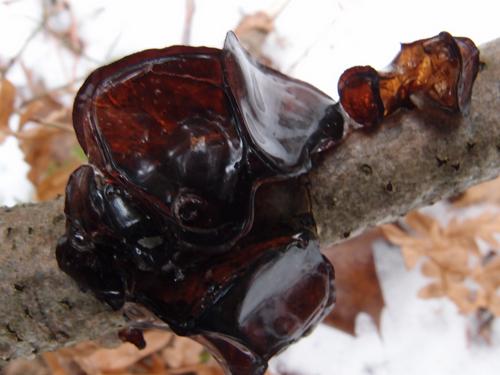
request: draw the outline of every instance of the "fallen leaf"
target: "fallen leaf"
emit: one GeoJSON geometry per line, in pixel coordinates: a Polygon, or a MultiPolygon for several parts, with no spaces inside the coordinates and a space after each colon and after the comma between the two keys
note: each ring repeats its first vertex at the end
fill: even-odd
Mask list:
{"type": "Polygon", "coordinates": [[[485,241],[491,246],[495,248],[500,246],[500,242],[495,237],[495,233],[500,233],[500,216],[496,213],[487,211],[476,217],[469,219],[460,221],[456,220],[452,220],[448,225],[443,234],[446,239],[457,246],[461,246],[480,254],[480,250],[475,239],[480,238],[485,241]]]}
{"type": "Polygon", "coordinates": [[[499,312],[500,302],[500,257],[497,253],[493,252],[488,255],[486,262],[476,267],[472,273],[472,278],[482,289],[486,301],[485,304],[491,311],[494,315],[500,316],[499,312]]]}
{"type": "Polygon", "coordinates": [[[12,83],[8,80],[3,77],[0,81],[0,143],[3,141],[8,133],[9,127],[9,121],[10,117],[14,110],[14,104],[16,93],[16,89],[12,83]]]}
{"type": "Polygon", "coordinates": [[[494,295],[488,307],[492,314],[498,317],[500,316],[500,296],[496,295],[494,295]]]}
{"type": "Polygon", "coordinates": [[[76,168],[86,160],[77,140],[71,125],[71,110],[49,96],[45,96],[27,104],[20,113],[19,128],[19,137],[20,146],[25,156],[25,160],[30,166],[28,178],[36,188],[36,199],[41,200],[50,200],[63,193],[69,176],[76,168]]]}
{"type": "Polygon", "coordinates": [[[50,122],[52,120],[61,122],[66,121],[69,128],[71,124],[69,116],[69,110],[56,100],[49,96],[43,96],[26,104],[22,109],[20,113],[19,124],[19,131],[23,130],[25,126],[31,122],[37,123],[38,120],[50,122]]]}
{"type": "Polygon", "coordinates": [[[203,346],[188,338],[176,336],[172,343],[172,344],[162,350],[162,356],[166,364],[171,368],[177,368],[195,365],[200,362],[201,355],[204,351],[203,346]]]}
{"type": "Polygon", "coordinates": [[[484,294],[480,291],[474,291],[469,289],[462,283],[451,283],[447,285],[446,294],[457,306],[463,314],[470,314],[482,308],[487,304],[485,298],[484,294]]]}
{"type": "Polygon", "coordinates": [[[441,283],[435,282],[436,283],[431,283],[427,285],[421,289],[420,290],[418,294],[419,297],[424,299],[433,298],[443,297],[445,295],[445,291],[441,283]]]}
{"type": "Polygon", "coordinates": [[[148,331],[143,334],[147,344],[145,348],[141,350],[131,343],[125,343],[114,349],[103,348],[99,349],[87,356],[82,356],[74,359],[86,373],[93,374],[101,372],[117,372],[125,369],[142,359],[160,350],[167,345],[170,340],[172,340],[173,334],[169,332],[157,331],[148,331]]]}
{"type": "Polygon", "coordinates": [[[408,233],[398,226],[394,224],[388,224],[380,227],[385,238],[394,244],[400,246],[403,252],[405,264],[408,269],[413,268],[417,263],[422,254],[427,247],[425,243],[419,238],[412,237],[408,233]]]}
{"type": "Polygon", "coordinates": [[[421,235],[425,235],[431,232],[436,225],[436,221],[429,216],[421,214],[419,211],[413,211],[408,213],[405,219],[406,223],[414,230],[421,235]]]}
{"type": "Polygon", "coordinates": [[[432,298],[447,297],[452,300],[463,314],[477,313],[482,309],[490,312],[495,315],[500,316],[500,258],[494,250],[484,254],[476,240],[481,239],[494,249],[500,247],[500,243],[496,236],[500,231],[500,215],[493,212],[487,211],[478,216],[464,220],[454,218],[448,222],[446,226],[441,226],[436,219],[417,212],[410,213],[405,219],[409,230],[404,230],[395,224],[383,226],[383,233],[390,242],[400,246],[406,265],[411,268],[418,264],[422,260],[421,272],[433,280],[419,291],[419,298],[432,298]]]}
{"type": "Polygon", "coordinates": [[[81,368],[75,360],[75,358],[88,355],[98,349],[98,347],[93,341],[84,341],[72,347],[62,348],[53,352],[42,353],[41,357],[42,357],[44,366],[49,369],[51,375],[67,375],[78,374],[82,372],[81,368]]]}
{"type": "Polygon", "coordinates": [[[469,264],[468,262],[469,258],[467,249],[459,247],[454,247],[450,246],[447,250],[441,251],[434,251],[429,253],[428,256],[434,261],[437,266],[446,271],[459,274],[467,274],[469,270],[469,264]]]}
{"type": "Polygon", "coordinates": [[[406,268],[411,269],[415,267],[422,256],[422,252],[417,249],[417,248],[407,246],[409,247],[402,247],[402,252],[406,268]]]}
{"type": "Polygon", "coordinates": [[[435,263],[429,260],[425,261],[422,265],[421,271],[423,275],[430,277],[439,277],[441,274],[441,268],[435,263]]]}
{"type": "MultiPolygon", "coordinates": [[[[224,373],[221,368],[213,365],[196,365],[170,370],[169,371],[169,375],[223,375],[224,373]]],[[[267,371],[265,375],[271,375],[267,371]]]]}
{"type": "Polygon", "coordinates": [[[81,157],[78,143],[74,134],[63,130],[39,126],[22,132],[23,136],[20,140],[20,146],[24,153],[26,162],[30,165],[30,169],[28,173],[28,179],[32,182],[36,189],[36,198],[39,200],[47,200],[55,198],[58,194],[63,194],[69,176],[71,172],[84,162],[81,157]]]}
{"type": "Polygon", "coordinates": [[[10,362],[3,370],[3,375],[53,375],[41,357],[37,357],[31,360],[20,358],[10,362]]]}
{"type": "MultiPolygon", "coordinates": [[[[161,375],[224,375],[223,371],[212,356],[198,343],[188,338],[177,336],[171,332],[160,330],[151,330],[144,333],[147,344],[145,349],[140,350],[130,343],[124,343],[115,348],[102,348],[96,341],[85,341],[71,347],[65,347],[53,352],[42,353],[40,357],[30,360],[20,359],[12,362],[5,370],[5,375],[23,375],[27,374],[40,375],[118,375],[148,374],[161,375]]],[[[272,375],[268,370],[265,375],[272,375]]]]}
{"type": "Polygon", "coordinates": [[[457,207],[464,207],[469,206],[475,204],[488,202],[489,203],[500,204],[500,177],[477,185],[470,188],[462,194],[453,200],[453,205],[457,207]]]}
{"type": "Polygon", "coordinates": [[[45,363],[50,370],[50,375],[68,375],[69,371],[68,361],[62,356],[56,352],[48,352],[43,354],[43,358],[45,363]]]}
{"type": "Polygon", "coordinates": [[[374,229],[347,241],[327,248],[322,251],[334,265],[335,270],[336,304],[331,314],[325,319],[326,323],[353,335],[354,333],[356,316],[361,312],[367,313],[379,328],[381,312],[385,304],[375,267],[372,249],[372,245],[375,240],[382,238],[382,230],[374,229]]]}

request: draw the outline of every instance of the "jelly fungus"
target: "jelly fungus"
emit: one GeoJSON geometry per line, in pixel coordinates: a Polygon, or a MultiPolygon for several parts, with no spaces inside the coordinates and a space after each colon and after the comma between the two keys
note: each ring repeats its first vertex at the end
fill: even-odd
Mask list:
{"type": "Polygon", "coordinates": [[[473,83],[477,75],[479,67],[479,51],[470,39],[462,37],[454,37],[445,31],[436,36],[406,44],[402,44],[401,50],[386,71],[379,72],[368,66],[350,68],[343,73],[339,80],[338,87],[340,102],[346,113],[355,121],[364,126],[373,126],[379,124],[384,118],[402,107],[411,108],[420,101],[454,113],[466,111],[471,97],[473,83]]]}
{"type": "MultiPolygon", "coordinates": [[[[143,304],[178,334],[190,336],[207,346],[229,374],[263,374],[270,358],[307,333],[332,309],[335,300],[333,267],[320,252],[306,185],[302,176],[312,168],[312,157],[332,148],[346,137],[343,111],[331,98],[309,84],[293,79],[260,64],[243,50],[234,34],[229,32],[223,49],[179,46],[140,52],[98,69],[91,74],[77,94],[73,114],[74,129],[89,161],[71,174],[66,191],[66,233],[59,241],[56,252],[59,267],[116,310],[128,302],[143,304]]],[[[424,91],[446,108],[454,111],[466,106],[477,69],[475,48],[469,40],[441,34],[435,38],[406,45],[393,64],[394,72],[379,74],[370,67],[354,68],[344,74],[339,84],[342,106],[353,119],[365,125],[373,125],[400,106],[408,103],[410,94],[424,91]]],[[[134,342],[142,342],[134,330],[134,342]]]]}

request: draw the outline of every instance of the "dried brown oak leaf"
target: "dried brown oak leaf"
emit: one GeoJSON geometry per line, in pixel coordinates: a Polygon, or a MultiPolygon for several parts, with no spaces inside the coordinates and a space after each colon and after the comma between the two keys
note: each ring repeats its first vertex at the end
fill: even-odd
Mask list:
{"type": "Polygon", "coordinates": [[[485,262],[474,269],[472,274],[474,281],[478,283],[481,287],[481,296],[483,304],[487,307],[490,312],[500,318],[500,257],[498,253],[494,253],[485,262]]]}
{"type": "Polygon", "coordinates": [[[336,293],[337,303],[331,314],[327,316],[324,322],[350,334],[354,335],[356,317],[361,312],[367,313],[379,329],[381,312],[385,304],[375,267],[372,245],[375,240],[382,238],[382,230],[375,229],[337,245],[330,246],[322,251],[334,265],[337,289],[336,293]]]}
{"type": "Polygon", "coordinates": [[[24,375],[28,374],[47,375],[106,375],[119,374],[123,375],[142,374],[167,375],[223,375],[223,371],[211,356],[207,354],[201,345],[190,339],[177,336],[170,332],[153,330],[144,333],[147,344],[146,349],[140,350],[130,343],[126,343],[114,348],[102,348],[95,342],[89,341],[80,343],[72,347],[63,348],[53,352],[43,353],[40,359],[14,361],[6,370],[5,375],[24,375]]]}
{"type": "Polygon", "coordinates": [[[25,160],[30,166],[28,178],[36,188],[36,199],[41,200],[50,200],[63,193],[69,176],[73,170],[86,160],[71,127],[71,110],[49,96],[45,96],[28,104],[20,114],[19,129],[18,136],[21,148],[25,156],[25,160]]]}
{"type": "Polygon", "coordinates": [[[14,110],[14,105],[16,93],[16,89],[14,85],[8,80],[4,78],[0,78],[0,143],[4,141],[6,137],[9,133],[9,121],[10,117],[14,110]]]}
{"type": "Polygon", "coordinates": [[[478,238],[494,249],[499,249],[500,243],[494,235],[500,232],[500,215],[490,212],[486,212],[475,218],[463,220],[454,219],[449,222],[446,227],[442,226],[434,219],[415,211],[406,216],[409,232],[395,225],[387,225],[382,227],[384,234],[389,241],[400,246],[407,268],[414,268],[421,259],[422,263],[421,272],[433,281],[419,291],[419,296],[423,298],[448,297],[457,305],[461,312],[466,313],[476,312],[480,309],[486,309],[498,316],[499,312],[500,296],[500,267],[498,259],[498,254],[495,250],[485,254],[478,245],[478,238]]]}
{"type": "Polygon", "coordinates": [[[453,205],[457,207],[464,207],[469,206],[474,204],[485,203],[491,203],[495,204],[500,205],[500,177],[492,180],[485,182],[470,188],[458,197],[453,200],[453,205]]]}
{"type": "MultiPolygon", "coordinates": [[[[174,375],[174,374],[213,375],[223,375],[223,371],[211,356],[204,356],[206,353],[202,346],[189,338],[177,336],[170,332],[158,331],[149,331],[145,333],[145,338],[147,345],[145,349],[141,350],[133,347],[135,355],[135,361],[131,362],[125,367],[113,370],[109,369],[103,371],[103,375],[115,373],[121,371],[133,374],[140,373],[174,375]],[[154,349],[147,350],[151,345],[154,349]]],[[[127,353],[120,353],[125,355],[125,360],[129,357],[127,353]]],[[[107,359],[106,354],[102,358],[107,359]]],[[[92,358],[90,362],[94,362],[92,358]]]]}

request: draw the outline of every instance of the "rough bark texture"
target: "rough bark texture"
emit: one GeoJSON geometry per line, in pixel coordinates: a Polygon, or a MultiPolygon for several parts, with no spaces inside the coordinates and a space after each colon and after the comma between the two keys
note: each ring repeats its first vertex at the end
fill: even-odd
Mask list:
{"type": "MultiPolygon", "coordinates": [[[[355,133],[322,161],[322,165],[310,175],[312,203],[321,239],[325,245],[342,239],[373,225],[392,220],[412,209],[460,192],[471,185],[497,176],[500,172],[500,48],[500,39],[483,47],[481,59],[486,65],[475,83],[470,114],[464,117],[447,115],[437,111],[424,113],[417,111],[400,112],[384,123],[380,129],[372,133],[355,133]]],[[[0,208],[0,292],[2,299],[0,306],[0,368],[10,359],[52,349],[114,332],[126,324],[120,312],[114,312],[87,293],[82,293],[74,283],[58,269],[54,256],[54,250],[57,239],[63,232],[64,224],[61,199],[52,202],[23,205],[10,209],[0,208]]]]}
{"type": "Polygon", "coordinates": [[[125,324],[121,312],[115,312],[95,299],[91,294],[82,292],[68,277],[58,269],[54,254],[55,245],[59,236],[63,233],[65,220],[62,211],[62,198],[51,202],[21,205],[14,208],[0,208],[0,294],[2,298],[0,305],[0,369],[8,360],[21,356],[26,357],[41,351],[47,351],[119,330],[125,324]]]}

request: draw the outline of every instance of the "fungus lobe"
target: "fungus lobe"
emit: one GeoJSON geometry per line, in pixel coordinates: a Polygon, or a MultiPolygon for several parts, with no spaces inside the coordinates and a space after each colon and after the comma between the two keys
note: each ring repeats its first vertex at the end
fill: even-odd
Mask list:
{"type": "Polygon", "coordinates": [[[116,310],[129,301],[145,305],[178,334],[190,336],[206,345],[230,374],[263,374],[270,358],[307,333],[332,309],[335,300],[333,267],[320,251],[303,175],[312,168],[312,156],[330,149],[346,137],[343,109],[354,120],[365,126],[374,126],[401,105],[407,105],[410,93],[436,92],[436,73],[430,68],[424,82],[400,78],[420,76],[425,61],[433,62],[435,50],[446,54],[444,63],[451,67],[443,79],[448,80],[451,96],[428,95],[446,109],[461,110],[466,107],[477,70],[473,43],[463,38],[454,39],[448,34],[406,45],[393,63],[395,72],[380,74],[370,67],[359,67],[346,71],[339,82],[341,107],[318,89],[259,64],[241,48],[234,34],[229,33],[223,49],[179,46],[139,52],[96,70],[88,78],[75,98],[73,121],[77,137],[90,162],[72,173],[67,186],[65,206],[66,232],[55,249],[59,267],[116,310]],[[407,66],[409,60],[418,62],[414,71],[407,66]]]}
{"type": "Polygon", "coordinates": [[[473,83],[479,70],[479,51],[470,39],[463,37],[454,37],[446,32],[442,32],[437,36],[402,45],[400,52],[385,71],[379,72],[368,66],[359,66],[348,69],[341,75],[338,85],[340,101],[344,109],[353,120],[365,126],[371,126],[379,124],[384,117],[394,112],[399,108],[413,108],[415,102],[423,101],[425,105],[433,105],[450,112],[455,113],[467,111],[471,96],[473,83]]]}
{"type": "Polygon", "coordinates": [[[192,336],[209,347],[232,374],[259,374],[265,370],[269,358],[302,336],[331,310],[334,300],[333,267],[321,254],[305,190],[297,177],[311,168],[310,153],[342,138],[344,121],[332,99],[308,84],[289,78],[254,61],[240,46],[235,36],[229,33],[223,50],[177,46],[164,49],[142,51],[93,72],[78,93],[74,108],[74,124],[78,139],[89,159],[89,165],[82,166],[71,175],[66,192],[67,229],[57,248],[57,257],[60,267],[116,309],[129,300],[145,305],[179,334],[192,336]],[[286,206],[267,211],[277,190],[286,206]]]}

